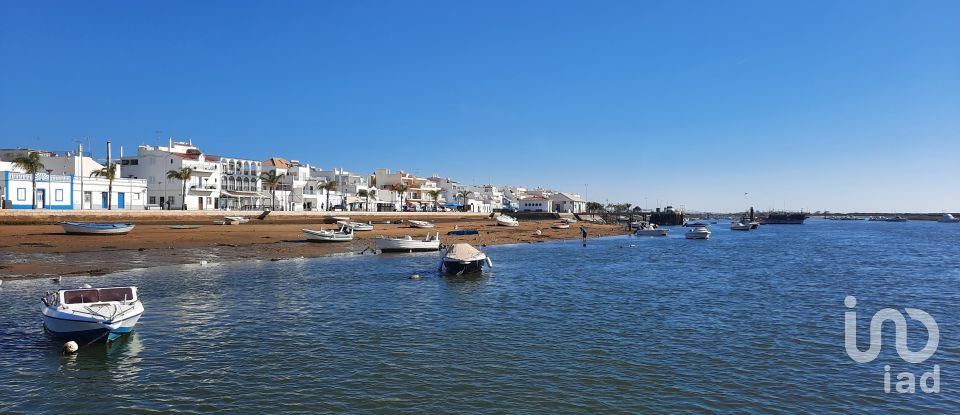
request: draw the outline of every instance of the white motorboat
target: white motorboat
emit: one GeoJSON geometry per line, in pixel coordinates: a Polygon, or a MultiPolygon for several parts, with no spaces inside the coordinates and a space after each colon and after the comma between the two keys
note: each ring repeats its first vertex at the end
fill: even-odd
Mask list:
{"type": "Polygon", "coordinates": [[[355,231],[371,231],[374,229],[374,225],[370,224],[367,224],[359,222],[343,221],[338,221],[337,224],[347,227],[355,231]]]}
{"type": "Polygon", "coordinates": [[[443,253],[442,266],[447,273],[460,275],[477,272],[481,272],[484,262],[492,266],[490,259],[482,252],[467,243],[459,243],[451,246],[443,253]]]}
{"type": "Polygon", "coordinates": [[[435,226],[433,223],[425,221],[411,220],[409,220],[410,227],[417,228],[434,228],[435,226]]]}
{"type": "Polygon", "coordinates": [[[249,219],[245,217],[239,216],[227,216],[223,218],[223,220],[224,224],[231,225],[236,225],[243,224],[249,222],[249,219]]]}
{"type": "Polygon", "coordinates": [[[687,227],[691,227],[695,228],[700,227],[705,227],[710,226],[706,223],[701,221],[691,222],[687,221],[689,222],[684,222],[682,226],[687,227]]]}
{"type": "Polygon", "coordinates": [[[753,226],[750,222],[736,221],[735,222],[731,222],[730,228],[731,230],[740,231],[748,231],[752,229],[756,229],[753,226]]]}
{"type": "Polygon", "coordinates": [[[551,225],[551,228],[556,229],[568,229],[570,228],[570,224],[569,223],[561,222],[560,223],[556,223],[551,225]]]}
{"type": "Polygon", "coordinates": [[[669,229],[661,228],[654,224],[649,224],[645,222],[639,222],[633,235],[640,236],[668,236],[669,229]]]}
{"type": "Polygon", "coordinates": [[[61,225],[66,233],[71,234],[102,235],[115,235],[128,233],[136,226],[131,223],[96,223],[74,222],[61,222],[61,225]]]}
{"type": "Polygon", "coordinates": [[[502,226],[515,227],[519,226],[519,222],[517,219],[510,216],[501,214],[501,215],[497,217],[497,225],[502,226]]]}
{"type": "Polygon", "coordinates": [[[143,306],[138,297],[136,287],[86,288],[60,290],[43,296],[41,309],[44,327],[46,331],[62,339],[80,342],[111,341],[132,331],[144,311],[143,306]]]}
{"type": "Polygon", "coordinates": [[[429,234],[423,239],[415,239],[411,236],[407,236],[396,238],[381,236],[377,236],[375,239],[376,248],[382,252],[411,252],[436,251],[440,249],[440,242],[439,233],[429,234]]]}
{"type": "Polygon", "coordinates": [[[335,231],[333,230],[318,230],[302,229],[308,241],[315,242],[345,242],[352,241],[354,237],[353,229],[342,225],[340,229],[335,231]]]}
{"type": "Polygon", "coordinates": [[[943,223],[956,223],[960,222],[960,218],[956,218],[951,214],[946,212],[943,216],[938,222],[943,223]]]}
{"type": "Polygon", "coordinates": [[[709,239],[711,232],[705,227],[697,227],[689,230],[685,233],[685,239],[709,239]]]}

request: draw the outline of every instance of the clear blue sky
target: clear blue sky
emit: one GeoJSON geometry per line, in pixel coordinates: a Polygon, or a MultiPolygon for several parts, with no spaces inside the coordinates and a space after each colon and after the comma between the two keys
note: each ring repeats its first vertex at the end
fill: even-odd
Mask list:
{"type": "Polygon", "coordinates": [[[536,185],[579,192],[589,183],[589,199],[654,206],[658,200],[693,209],[740,210],[749,204],[764,209],[927,211],[960,210],[960,1],[625,1],[611,2],[509,1],[276,1],[272,2],[204,1],[0,1],[0,147],[27,146],[66,151],[78,137],[93,137],[101,157],[107,137],[131,152],[137,144],[155,144],[158,136],[191,139],[209,153],[263,159],[273,155],[369,174],[376,166],[453,177],[463,182],[536,185]]]}

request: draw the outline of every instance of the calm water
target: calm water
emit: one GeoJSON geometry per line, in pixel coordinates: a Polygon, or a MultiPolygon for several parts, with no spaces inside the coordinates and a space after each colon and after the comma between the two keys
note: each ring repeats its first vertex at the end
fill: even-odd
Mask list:
{"type": "MultiPolygon", "coordinates": [[[[684,241],[681,229],[668,239],[613,238],[590,241],[586,248],[575,242],[489,247],[495,270],[477,279],[448,278],[435,275],[436,255],[370,256],[159,268],[70,281],[68,285],[138,284],[147,311],[133,336],[111,346],[91,346],[68,358],[59,354],[60,343],[42,336],[37,305],[40,294],[55,287],[49,280],[4,281],[0,295],[0,412],[140,413],[177,411],[215,413],[340,412],[391,413],[676,413],[683,412],[800,413],[957,412],[960,408],[960,224],[808,221],[804,226],[765,226],[751,233],[734,233],[717,224],[711,241],[684,241]],[[885,331],[883,353],[872,363],[856,364],[844,352],[843,298],[855,294],[863,349],[870,315],[883,307],[924,309],[938,321],[941,335],[938,352],[923,364],[908,364],[897,356],[891,326],[885,331]],[[883,365],[919,376],[937,364],[941,367],[940,394],[884,394],[883,365]],[[420,282],[406,279],[414,271],[425,276],[420,282]]],[[[927,339],[923,327],[910,319],[909,348],[919,350],[927,339]]]]}

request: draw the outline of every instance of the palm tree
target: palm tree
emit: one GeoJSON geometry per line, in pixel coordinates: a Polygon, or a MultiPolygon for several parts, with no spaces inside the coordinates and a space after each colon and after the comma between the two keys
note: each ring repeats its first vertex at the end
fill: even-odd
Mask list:
{"type": "Polygon", "coordinates": [[[427,193],[430,194],[434,201],[437,208],[439,208],[439,199],[442,192],[441,190],[432,190],[427,193]]]}
{"type": "Polygon", "coordinates": [[[368,193],[366,189],[361,189],[357,191],[357,196],[361,198],[365,198],[366,202],[364,206],[364,210],[369,210],[369,200],[368,193]]]}
{"type": "Polygon", "coordinates": [[[271,210],[275,210],[275,205],[276,199],[275,194],[276,190],[279,186],[285,175],[283,174],[277,174],[276,170],[269,170],[261,173],[260,178],[262,180],[263,184],[269,187],[271,191],[271,210]]]}
{"type": "Polygon", "coordinates": [[[402,209],[403,211],[404,202],[403,204],[404,198],[404,194],[409,188],[409,186],[401,183],[402,184],[395,185],[393,189],[394,189],[394,191],[398,193],[400,200],[401,211],[402,209]]]}
{"type": "Polygon", "coordinates": [[[107,206],[107,210],[112,210],[112,188],[113,182],[116,176],[117,168],[117,163],[111,163],[104,167],[99,170],[94,171],[89,175],[92,177],[99,177],[108,179],[107,206]]]}
{"type": "Polygon", "coordinates": [[[32,209],[36,209],[36,174],[44,170],[45,167],[41,161],[40,156],[38,152],[31,152],[26,156],[20,156],[14,159],[13,162],[14,166],[20,168],[26,173],[31,174],[33,191],[32,204],[32,209]]]}
{"type": "Polygon", "coordinates": [[[337,187],[337,182],[327,181],[318,187],[326,192],[326,210],[330,212],[330,204],[329,200],[331,191],[336,191],[338,186],[337,187]]]}
{"type": "Polygon", "coordinates": [[[186,210],[186,190],[187,192],[186,183],[192,178],[192,168],[188,167],[184,167],[179,170],[169,170],[166,175],[166,179],[177,179],[182,181],[182,210],[186,210]]]}
{"type": "Polygon", "coordinates": [[[369,199],[372,198],[376,199],[377,195],[377,191],[374,189],[369,189],[367,192],[367,203],[369,206],[369,199]]]}
{"type": "Polygon", "coordinates": [[[464,190],[465,191],[457,192],[456,196],[458,200],[462,200],[461,204],[462,202],[461,210],[465,212],[466,210],[467,201],[470,195],[474,194],[473,193],[472,191],[468,191],[464,190]]]}

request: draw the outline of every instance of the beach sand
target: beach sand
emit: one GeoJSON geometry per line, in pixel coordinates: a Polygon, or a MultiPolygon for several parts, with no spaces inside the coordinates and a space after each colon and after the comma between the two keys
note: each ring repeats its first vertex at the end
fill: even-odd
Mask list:
{"type": "Polygon", "coordinates": [[[577,223],[563,230],[549,228],[555,221],[521,220],[521,227],[499,227],[489,215],[450,213],[441,214],[407,213],[359,214],[355,212],[300,214],[293,212],[277,212],[260,221],[248,211],[244,215],[252,218],[249,223],[240,225],[216,225],[211,222],[222,217],[224,213],[160,212],[121,212],[47,215],[31,212],[0,215],[0,275],[4,278],[26,278],[56,275],[98,275],[126,269],[151,267],[163,265],[244,260],[273,260],[366,252],[370,255],[376,235],[424,237],[428,232],[439,232],[442,236],[456,227],[478,229],[482,236],[461,237],[463,242],[488,244],[533,243],[551,240],[580,239],[579,224],[588,227],[590,237],[627,234],[623,226],[577,223]],[[324,223],[330,215],[341,215],[360,222],[404,219],[427,220],[437,224],[433,229],[412,228],[405,224],[375,224],[374,231],[356,232],[354,241],[346,243],[307,243],[301,229],[333,229],[338,225],[324,223]],[[64,220],[128,222],[137,223],[136,229],[126,235],[67,235],[57,223],[64,220]],[[201,224],[197,229],[170,229],[173,224],[201,224]],[[536,229],[541,229],[543,235],[536,235],[536,229]]]}

